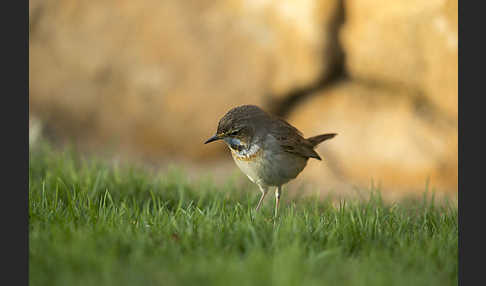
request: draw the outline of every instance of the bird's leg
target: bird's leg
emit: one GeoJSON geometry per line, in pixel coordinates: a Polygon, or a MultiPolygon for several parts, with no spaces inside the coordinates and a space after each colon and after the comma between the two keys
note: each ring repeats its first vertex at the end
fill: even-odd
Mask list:
{"type": "Polygon", "coordinates": [[[262,193],[261,197],[255,210],[256,211],[258,211],[261,206],[262,203],[264,198],[266,195],[268,191],[268,187],[264,187],[260,185],[258,185],[260,190],[262,193]]]}
{"type": "Polygon", "coordinates": [[[276,204],[275,207],[275,213],[274,217],[276,218],[278,213],[278,208],[281,194],[282,190],[282,186],[278,186],[275,191],[276,204]]]}

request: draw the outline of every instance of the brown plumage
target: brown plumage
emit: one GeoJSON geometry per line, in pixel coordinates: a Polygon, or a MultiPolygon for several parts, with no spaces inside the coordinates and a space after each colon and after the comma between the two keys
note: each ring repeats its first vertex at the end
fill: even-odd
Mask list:
{"type": "Polygon", "coordinates": [[[299,130],[282,119],[266,112],[254,105],[242,105],[234,108],[227,112],[219,121],[216,134],[205,142],[206,143],[221,139],[227,144],[238,167],[247,175],[250,180],[258,185],[262,193],[257,209],[258,210],[270,186],[276,186],[276,213],[277,211],[282,185],[295,178],[304,168],[309,158],[322,159],[314,149],[320,143],[337,135],[336,133],[328,133],[310,137],[306,139],[299,130]]]}
{"type": "Polygon", "coordinates": [[[336,133],[330,133],[314,136],[307,139],[303,137],[301,132],[297,129],[285,121],[279,118],[272,116],[274,120],[272,126],[272,132],[279,142],[280,146],[287,152],[292,153],[308,158],[313,158],[321,160],[321,157],[315,152],[314,148],[320,143],[337,135],[336,133]]]}
{"type": "Polygon", "coordinates": [[[282,119],[266,112],[254,105],[244,105],[232,109],[225,114],[218,124],[217,134],[228,134],[235,130],[240,130],[239,136],[249,137],[256,133],[257,127],[263,126],[272,131],[272,135],[277,139],[281,147],[287,152],[308,158],[322,159],[314,150],[317,145],[326,140],[334,137],[337,133],[329,133],[315,136],[305,139],[299,130],[282,119]]]}

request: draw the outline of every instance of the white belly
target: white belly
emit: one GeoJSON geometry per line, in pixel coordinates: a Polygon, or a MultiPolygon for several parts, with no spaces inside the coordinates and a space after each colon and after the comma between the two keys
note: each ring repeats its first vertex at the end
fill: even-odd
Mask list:
{"type": "Polygon", "coordinates": [[[254,183],[261,185],[262,181],[258,173],[260,168],[259,163],[251,161],[244,161],[236,158],[236,156],[233,156],[234,160],[236,164],[243,173],[254,183]]]}
{"type": "Polygon", "coordinates": [[[244,150],[239,152],[234,150],[230,148],[231,152],[232,152],[232,156],[236,164],[245,175],[254,183],[261,185],[262,181],[259,174],[261,170],[262,165],[261,158],[263,150],[256,144],[251,146],[249,150],[244,150]]]}

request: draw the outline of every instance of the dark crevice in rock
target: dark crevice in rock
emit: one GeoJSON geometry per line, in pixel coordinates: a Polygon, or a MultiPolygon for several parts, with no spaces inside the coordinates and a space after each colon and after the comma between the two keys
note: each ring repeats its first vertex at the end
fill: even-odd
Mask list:
{"type": "Polygon", "coordinates": [[[293,108],[300,102],[318,91],[327,89],[348,78],[347,72],[345,68],[345,54],[339,40],[339,32],[345,20],[344,0],[339,1],[335,17],[325,33],[329,34],[330,42],[329,52],[328,54],[333,56],[329,73],[324,74],[315,82],[309,85],[291,90],[286,94],[279,97],[280,99],[272,102],[268,105],[274,107],[269,111],[281,117],[286,117],[293,108]]]}
{"type": "Polygon", "coordinates": [[[317,82],[309,86],[304,87],[295,89],[286,94],[281,100],[276,101],[272,103],[274,109],[269,111],[278,116],[285,118],[296,105],[300,102],[308,98],[314,94],[318,91],[326,90],[346,80],[347,76],[342,72],[340,67],[339,69],[334,69],[334,72],[330,75],[324,78],[319,79],[317,82]]]}

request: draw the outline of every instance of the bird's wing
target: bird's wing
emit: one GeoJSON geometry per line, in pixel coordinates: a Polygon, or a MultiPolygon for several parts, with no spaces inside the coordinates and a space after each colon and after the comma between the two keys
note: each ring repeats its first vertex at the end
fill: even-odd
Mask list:
{"type": "Polygon", "coordinates": [[[320,156],[314,151],[314,147],[311,142],[305,139],[300,131],[285,121],[277,118],[274,125],[272,127],[272,134],[284,151],[301,156],[307,158],[315,158],[321,160],[320,156]]]}

